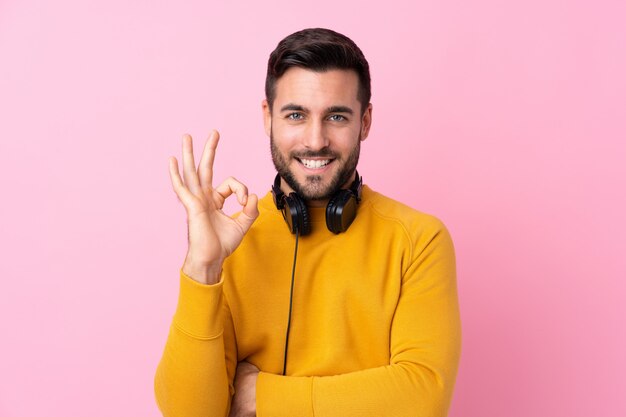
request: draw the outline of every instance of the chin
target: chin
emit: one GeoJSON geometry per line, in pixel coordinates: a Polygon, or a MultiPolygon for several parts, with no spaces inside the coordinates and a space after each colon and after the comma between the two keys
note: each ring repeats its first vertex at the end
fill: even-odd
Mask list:
{"type": "Polygon", "coordinates": [[[305,200],[317,201],[327,200],[333,196],[341,186],[336,184],[337,182],[337,178],[333,178],[324,182],[320,176],[316,175],[310,175],[305,178],[304,184],[300,183],[298,184],[297,191],[305,200]]]}

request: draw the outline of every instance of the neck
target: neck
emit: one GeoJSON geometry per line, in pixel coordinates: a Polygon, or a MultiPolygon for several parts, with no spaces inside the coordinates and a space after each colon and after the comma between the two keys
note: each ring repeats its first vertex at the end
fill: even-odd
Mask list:
{"type": "Polygon", "coordinates": [[[326,207],[328,203],[329,199],[325,199],[323,200],[306,200],[306,203],[308,207],[315,208],[319,208],[326,207]]]}

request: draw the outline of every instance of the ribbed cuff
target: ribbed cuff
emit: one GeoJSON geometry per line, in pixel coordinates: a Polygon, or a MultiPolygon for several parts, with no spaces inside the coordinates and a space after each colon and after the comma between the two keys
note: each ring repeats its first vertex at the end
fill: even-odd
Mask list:
{"type": "Polygon", "coordinates": [[[174,316],[174,324],[182,331],[196,338],[207,339],[215,338],[222,334],[223,330],[223,323],[221,305],[222,296],[223,278],[218,283],[211,285],[206,285],[196,282],[181,271],[180,272],[180,290],[178,304],[176,312],[174,316]]]}
{"type": "Polygon", "coordinates": [[[313,377],[296,377],[282,376],[268,373],[260,372],[258,376],[256,388],[256,395],[257,417],[263,417],[267,416],[276,417],[291,417],[295,416],[302,417],[313,417],[312,391],[313,385],[313,377]]]}

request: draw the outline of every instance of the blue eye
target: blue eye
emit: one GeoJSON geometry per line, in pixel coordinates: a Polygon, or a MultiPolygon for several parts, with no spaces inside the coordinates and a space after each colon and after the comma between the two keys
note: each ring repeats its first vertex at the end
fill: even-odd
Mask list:
{"type": "Polygon", "coordinates": [[[295,112],[287,115],[287,118],[291,120],[301,120],[303,117],[304,116],[300,113],[295,112]]]}
{"type": "Polygon", "coordinates": [[[330,117],[329,115],[329,120],[334,121],[342,121],[346,120],[344,116],[340,115],[331,115],[330,117]]]}

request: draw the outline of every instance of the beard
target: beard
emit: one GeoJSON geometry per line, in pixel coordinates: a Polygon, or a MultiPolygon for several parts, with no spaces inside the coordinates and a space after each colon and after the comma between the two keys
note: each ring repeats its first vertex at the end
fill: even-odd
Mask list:
{"type": "Polygon", "coordinates": [[[351,151],[345,160],[339,155],[326,147],[318,151],[312,151],[292,152],[286,156],[281,153],[275,143],[272,132],[270,132],[270,145],[273,164],[278,173],[293,190],[305,200],[310,201],[328,200],[350,180],[355,172],[358,163],[360,152],[361,137],[360,132],[356,145],[351,151]],[[335,173],[327,184],[324,184],[320,175],[307,175],[304,183],[300,183],[292,172],[289,167],[289,162],[295,159],[310,158],[315,157],[333,159],[332,164],[340,164],[339,168],[335,173]]]}

